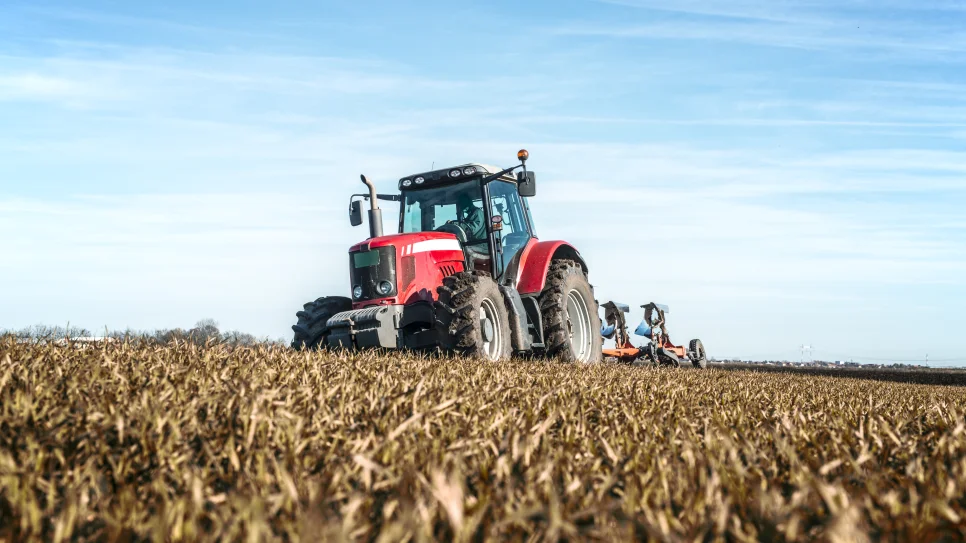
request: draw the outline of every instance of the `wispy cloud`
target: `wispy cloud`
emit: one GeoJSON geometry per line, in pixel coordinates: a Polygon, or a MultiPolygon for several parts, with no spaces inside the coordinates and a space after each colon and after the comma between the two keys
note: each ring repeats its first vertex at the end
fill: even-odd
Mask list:
{"type": "Polygon", "coordinates": [[[181,87],[185,83],[203,85],[214,91],[220,88],[235,96],[242,92],[263,92],[282,95],[325,97],[333,94],[374,95],[396,92],[412,93],[430,90],[456,90],[465,83],[391,75],[384,69],[375,72],[356,60],[346,59],[238,54],[216,54],[171,50],[141,49],[124,49],[121,58],[97,58],[70,56],[54,56],[41,59],[9,56],[5,58],[8,73],[0,81],[0,88],[10,88],[9,98],[44,98],[53,100],[98,99],[99,105],[106,106],[119,99],[160,102],[173,102],[196,94],[197,88],[181,87]]]}
{"type": "Polygon", "coordinates": [[[876,52],[888,52],[888,59],[904,58],[908,59],[927,58],[934,61],[962,62],[966,56],[966,40],[960,32],[929,33],[927,28],[908,28],[898,27],[893,30],[881,29],[875,33],[861,32],[861,28],[825,27],[811,25],[707,21],[674,21],[624,25],[600,24],[561,26],[551,30],[556,35],[627,39],[714,41],[742,43],[779,48],[827,51],[837,50],[868,58],[876,52]]]}
{"type": "Polygon", "coordinates": [[[620,6],[638,8],[654,11],[700,15],[771,22],[792,22],[815,21],[806,16],[805,4],[793,2],[783,2],[779,3],[756,0],[721,1],[709,0],[685,0],[672,3],[649,0],[597,0],[598,2],[620,6]]]}
{"type": "Polygon", "coordinates": [[[879,60],[902,58],[928,58],[933,61],[966,62],[966,36],[962,31],[962,6],[949,3],[931,5],[902,2],[873,3],[855,2],[771,2],[756,0],[729,2],[713,0],[689,0],[671,3],[648,0],[602,0],[616,8],[635,9],[635,13],[617,22],[560,25],[552,31],[560,35],[623,39],[718,41],[782,48],[840,52],[869,59],[884,54],[879,60]],[[887,10],[949,12],[952,18],[924,21],[895,15],[887,10]]]}
{"type": "Polygon", "coordinates": [[[28,6],[22,10],[25,15],[78,23],[87,23],[101,26],[118,27],[127,29],[160,30],[180,34],[188,34],[208,39],[241,38],[257,40],[264,44],[266,40],[291,44],[294,40],[291,35],[253,31],[208,24],[193,24],[157,16],[143,16],[125,15],[77,8],[28,6]]]}
{"type": "Polygon", "coordinates": [[[668,12],[769,21],[796,22],[826,22],[829,18],[818,14],[831,12],[847,18],[861,14],[867,17],[880,18],[884,10],[958,13],[966,10],[962,3],[954,0],[946,1],[920,2],[909,0],[883,0],[872,3],[861,0],[846,0],[834,2],[785,0],[781,2],[772,2],[765,0],[684,0],[672,3],[661,2],[657,0],[595,0],[602,3],[668,12]]]}
{"type": "Polygon", "coordinates": [[[553,123],[619,124],[638,125],[714,126],[754,127],[758,126],[773,127],[819,126],[846,127],[873,127],[924,128],[955,128],[966,127],[966,120],[945,122],[939,121],[882,121],[855,119],[758,118],[751,117],[743,118],[662,119],[658,118],[645,119],[622,117],[546,116],[542,117],[536,116],[522,119],[530,122],[553,123]]]}
{"type": "Polygon", "coordinates": [[[73,105],[90,98],[107,98],[110,94],[88,84],[84,81],[61,77],[45,75],[31,72],[22,72],[17,74],[0,76],[0,100],[23,101],[52,101],[73,105]]]}

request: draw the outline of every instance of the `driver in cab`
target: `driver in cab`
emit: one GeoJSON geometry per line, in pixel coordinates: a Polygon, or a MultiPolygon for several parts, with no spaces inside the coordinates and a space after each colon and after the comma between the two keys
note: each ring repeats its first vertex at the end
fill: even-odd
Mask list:
{"type": "Polygon", "coordinates": [[[457,219],[455,222],[466,232],[468,244],[472,247],[474,245],[479,245],[480,241],[486,241],[485,217],[482,209],[474,205],[471,195],[463,193],[458,196],[457,203],[457,219]]]}

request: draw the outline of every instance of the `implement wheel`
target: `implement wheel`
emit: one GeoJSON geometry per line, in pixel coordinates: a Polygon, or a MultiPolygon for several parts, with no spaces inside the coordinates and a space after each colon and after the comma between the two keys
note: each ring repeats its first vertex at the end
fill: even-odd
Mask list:
{"type": "Polygon", "coordinates": [[[705,369],[707,365],[706,352],[700,339],[694,339],[690,341],[689,348],[689,353],[693,366],[700,369],[705,369]]]}

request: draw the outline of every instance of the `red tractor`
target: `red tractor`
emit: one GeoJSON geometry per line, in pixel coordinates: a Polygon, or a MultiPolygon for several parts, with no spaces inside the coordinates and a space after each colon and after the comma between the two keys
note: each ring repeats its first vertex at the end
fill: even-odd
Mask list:
{"type": "Polygon", "coordinates": [[[582,363],[601,360],[600,320],[592,286],[588,281],[588,267],[575,247],[563,241],[538,241],[527,198],[535,196],[535,174],[526,170],[527,150],[518,152],[519,165],[504,169],[474,163],[407,176],[399,180],[400,195],[379,195],[371,181],[361,176],[370,193],[350,196],[350,222],[354,227],[362,223],[362,202],[368,199],[370,238],[349,247],[350,297],[323,297],[304,305],[297,315],[292,346],[297,349],[330,348],[437,349],[492,360],[503,360],[515,354],[534,354],[582,363]],[[398,233],[383,235],[379,200],[400,202],[398,233]]]}

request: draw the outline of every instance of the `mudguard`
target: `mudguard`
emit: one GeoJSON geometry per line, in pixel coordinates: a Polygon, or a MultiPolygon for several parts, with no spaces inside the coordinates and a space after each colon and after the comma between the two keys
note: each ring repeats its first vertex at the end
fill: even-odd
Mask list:
{"type": "Polygon", "coordinates": [[[517,282],[517,290],[522,295],[528,295],[539,294],[545,286],[547,272],[553,260],[562,259],[574,260],[583,268],[585,272],[589,271],[585,262],[576,249],[565,241],[555,240],[551,241],[542,241],[528,244],[521,256],[517,282]]]}

